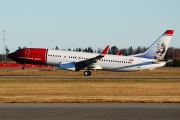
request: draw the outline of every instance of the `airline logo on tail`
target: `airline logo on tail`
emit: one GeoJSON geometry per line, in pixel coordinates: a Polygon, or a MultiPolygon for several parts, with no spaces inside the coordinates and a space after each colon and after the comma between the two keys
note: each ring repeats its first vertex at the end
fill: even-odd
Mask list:
{"type": "Polygon", "coordinates": [[[174,30],[167,30],[167,31],[163,33],[165,34],[163,34],[152,44],[148,50],[141,54],[134,55],[132,56],[147,58],[152,59],[163,60],[167,50],[172,36],[174,32],[174,30]]]}
{"type": "Polygon", "coordinates": [[[160,41],[157,43],[157,49],[156,53],[153,58],[154,59],[163,59],[163,56],[166,54],[164,54],[166,50],[166,44],[164,42],[160,41]]]}

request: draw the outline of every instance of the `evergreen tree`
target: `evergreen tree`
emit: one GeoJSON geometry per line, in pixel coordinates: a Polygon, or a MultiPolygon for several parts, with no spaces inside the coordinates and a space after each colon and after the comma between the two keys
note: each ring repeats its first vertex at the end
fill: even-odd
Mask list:
{"type": "Polygon", "coordinates": [[[59,50],[58,45],[57,47],[56,45],[55,50],[59,50]]]}

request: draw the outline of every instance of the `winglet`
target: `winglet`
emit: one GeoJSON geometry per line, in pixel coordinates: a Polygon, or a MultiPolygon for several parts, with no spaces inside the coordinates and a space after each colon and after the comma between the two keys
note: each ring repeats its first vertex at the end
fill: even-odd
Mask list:
{"type": "Polygon", "coordinates": [[[120,49],[117,53],[116,55],[120,55],[122,51],[122,49],[120,49]]]}
{"type": "Polygon", "coordinates": [[[110,45],[106,46],[106,47],[101,53],[101,55],[105,55],[107,53],[109,46],[110,45]]]}

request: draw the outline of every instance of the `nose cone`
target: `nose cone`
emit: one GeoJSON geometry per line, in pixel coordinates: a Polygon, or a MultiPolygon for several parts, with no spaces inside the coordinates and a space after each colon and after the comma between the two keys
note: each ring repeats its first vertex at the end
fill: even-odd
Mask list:
{"type": "Polygon", "coordinates": [[[15,56],[14,53],[11,53],[6,56],[12,60],[15,60],[15,56]]]}

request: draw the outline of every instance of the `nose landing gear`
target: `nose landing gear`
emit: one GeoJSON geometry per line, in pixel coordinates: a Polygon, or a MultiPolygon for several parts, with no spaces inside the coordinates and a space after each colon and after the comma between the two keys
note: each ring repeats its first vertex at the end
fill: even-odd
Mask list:
{"type": "Polygon", "coordinates": [[[25,69],[24,62],[21,67],[22,71],[23,70],[25,69]]]}

